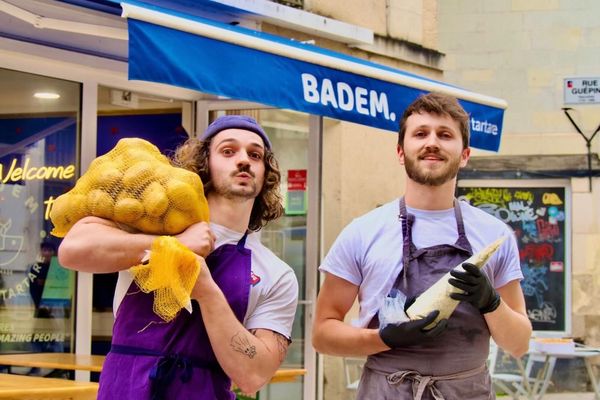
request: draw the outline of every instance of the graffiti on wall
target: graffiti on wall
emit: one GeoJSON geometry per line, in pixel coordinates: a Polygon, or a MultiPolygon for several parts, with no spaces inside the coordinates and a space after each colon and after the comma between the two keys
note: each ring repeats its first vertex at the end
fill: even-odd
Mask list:
{"type": "Polygon", "coordinates": [[[518,242],[521,267],[524,277],[521,284],[525,296],[528,316],[532,322],[534,330],[561,331],[566,330],[565,322],[566,308],[565,288],[568,283],[565,268],[566,263],[565,256],[566,251],[565,228],[565,187],[529,188],[490,187],[458,187],[459,199],[464,200],[503,221],[513,229],[518,242]]]}

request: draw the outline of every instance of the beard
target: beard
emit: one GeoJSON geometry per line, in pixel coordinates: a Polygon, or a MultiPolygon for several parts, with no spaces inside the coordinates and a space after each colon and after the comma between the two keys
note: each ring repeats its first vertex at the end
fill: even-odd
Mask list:
{"type": "MultiPolygon", "coordinates": [[[[425,168],[419,165],[420,154],[413,158],[405,154],[405,169],[409,178],[420,184],[430,186],[440,186],[453,179],[457,176],[460,166],[461,157],[451,158],[445,157],[446,161],[446,165],[443,165],[437,168],[425,168]]],[[[440,156],[439,152],[435,153],[440,156]]],[[[431,155],[431,152],[426,153],[431,155]]]]}
{"type": "Polygon", "coordinates": [[[255,178],[255,174],[251,171],[249,167],[242,167],[230,174],[229,179],[221,180],[213,180],[212,185],[215,193],[229,200],[239,200],[241,201],[256,198],[260,192],[255,179],[250,180],[246,185],[235,184],[233,181],[236,175],[242,172],[249,174],[253,178],[255,178]]]}

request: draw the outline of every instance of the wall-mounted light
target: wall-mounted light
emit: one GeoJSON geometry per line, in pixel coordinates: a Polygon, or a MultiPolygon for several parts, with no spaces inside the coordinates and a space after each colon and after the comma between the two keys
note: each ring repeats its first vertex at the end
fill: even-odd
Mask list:
{"type": "Polygon", "coordinates": [[[50,92],[37,92],[35,93],[34,93],[33,97],[41,99],[56,99],[60,98],[60,95],[58,93],[50,92]]]}

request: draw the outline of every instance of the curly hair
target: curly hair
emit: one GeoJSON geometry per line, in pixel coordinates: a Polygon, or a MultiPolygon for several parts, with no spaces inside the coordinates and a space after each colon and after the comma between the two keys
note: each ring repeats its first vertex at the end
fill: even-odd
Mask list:
{"type": "MultiPolygon", "coordinates": [[[[263,186],[259,194],[255,200],[251,213],[248,230],[253,231],[258,231],[269,222],[278,218],[283,214],[282,197],[280,193],[280,187],[281,175],[278,163],[273,153],[270,149],[265,149],[264,161],[265,169],[265,174],[263,186]]],[[[199,175],[204,186],[204,192],[206,196],[215,190],[211,179],[209,167],[211,137],[208,140],[202,141],[196,138],[191,138],[176,149],[172,157],[172,161],[174,165],[191,171],[199,175]]]]}
{"type": "Polygon", "coordinates": [[[463,150],[469,146],[469,139],[470,135],[469,126],[469,116],[460,104],[456,98],[445,94],[437,93],[432,92],[419,97],[412,103],[408,107],[405,111],[400,122],[400,126],[398,138],[398,145],[402,147],[406,131],[406,121],[411,114],[423,112],[440,116],[448,116],[458,123],[463,143],[463,150]]]}

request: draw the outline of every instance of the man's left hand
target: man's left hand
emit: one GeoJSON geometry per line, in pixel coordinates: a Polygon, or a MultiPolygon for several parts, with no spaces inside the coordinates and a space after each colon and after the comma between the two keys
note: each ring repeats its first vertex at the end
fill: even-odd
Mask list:
{"type": "Polygon", "coordinates": [[[450,278],[449,283],[455,287],[464,291],[464,293],[453,293],[449,296],[456,300],[469,302],[483,314],[491,312],[497,309],[501,302],[500,296],[495,290],[484,273],[479,268],[472,264],[468,263],[462,263],[465,272],[452,270],[450,273],[454,279],[450,278]]]}

